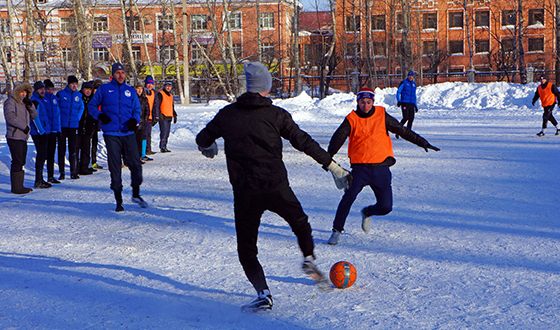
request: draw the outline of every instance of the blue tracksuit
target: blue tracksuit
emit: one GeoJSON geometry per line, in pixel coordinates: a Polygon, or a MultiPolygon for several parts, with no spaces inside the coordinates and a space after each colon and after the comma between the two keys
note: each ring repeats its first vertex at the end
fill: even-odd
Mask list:
{"type": "Polygon", "coordinates": [[[48,127],[47,133],[61,133],[60,110],[58,104],[58,100],[55,95],[50,93],[45,93],[45,99],[49,101],[49,106],[47,107],[48,127]]]}
{"type": "Polygon", "coordinates": [[[84,106],[82,98],[82,94],[78,91],[74,92],[67,86],[66,88],[62,90],[57,93],[58,103],[60,111],[60,120],[62,128],[73,128],[77,129],[79,126],[79,122],[84,110],[84,106]]]}
{"type": "Polygon", "coordinates": [[[34,121],[34,125],[30,125],[30,135],[41,135],[50,132],[50,125],[48,115],[48,109],[51,104],[46,97],[42,98],[40,96],[37,92],[33,92],[31,99],[35,105],[38,115],[34,121]]]}
{"type": "Polygon", "coordinates": [[[101,123],[101,128],[105,135],[116,136],[124,136],[134,134],[134,132],[127,129],[127,121],[133,118],[139,123],[140,122],[141,106],[136,92],[134,88],[126,83],[120,85],[114,80],[101,86],[96,92],[88,105],[88,113],[98,121],[100,113],[106,114],[112,120],[106,124],[101,123]],[[97,109],[101,105],[101,112],[97,109]]]}
{"type": "Polygon", "coordinates": [[[404,79],[400,84],[397,91],[396,96],[397,101],[401,103],[416,105],[417,100],[416,99],[416,83],[414,80],[404,79]]]}

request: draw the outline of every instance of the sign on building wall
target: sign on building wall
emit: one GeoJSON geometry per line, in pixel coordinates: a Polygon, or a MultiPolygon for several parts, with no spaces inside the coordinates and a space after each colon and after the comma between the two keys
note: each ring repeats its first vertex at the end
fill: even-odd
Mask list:
{"type": "MultiPolygon", "coordinates": [[[[153,34],[151,34],[147,33],[142,35],[141,33],[132,33],[130,37],[131,37],[131,40],[132,44],[143,44],[144,40],[147,43],[153,43],[153,34]]],[[[124,35],[122,34],[115,34],[113,38],[113,42],[117,44],[120,44],[124,43],[124,35]]]]}
{"type": "Polygon", "coordinates": [[[109,34],[94,34],[92,37],[92,47],[95,48],[111,48],[112,46],[112,36],[109,34]]]}

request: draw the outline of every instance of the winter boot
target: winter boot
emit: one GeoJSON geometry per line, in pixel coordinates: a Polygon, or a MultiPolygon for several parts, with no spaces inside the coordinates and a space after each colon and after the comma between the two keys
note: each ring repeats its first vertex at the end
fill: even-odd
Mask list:
{"type": "Polygon", "coordinates": [[[308,275],[318,285],[321,290],[330,290],[331,286],[329,285],[328,281],[322,272],[317,267],[314,262],[315,258],[312,256],[306,256],[302,265],[302,269],[306,275],[308,275]]]}
{"type": "Polygon", "coordinates": [[[52,186],[53,185],[49,183],[42,180],[40,181],[36,181],[34,184],[34,188],[38,188],[42,189],[51,188],[52,186]]]}
{"type": "Polygon", "coordinates": [[[330,237],[327,242],[330,245],[337,245],[339,241],[340,237],[342,233],[342,232],[339,231],[335,229],[333,229],[330,237]]]}
{"type": "Polygon", "coordinates": [[[122,192],[120,191],[114,191],[114,194],[116,203],[116,207],[115,211],[117,212],[121,212],[124,211],[123,205],[122,192]]]}
{"type": "Polygon", "coordinates": [[[133,187],[132,202],[136,203],[142,208],[146,208],[148,207],[148,203],[145,201],[143,199],[140,195],[140,190],[139,186],[135,186],[133,187]]]}
{"type": "Polygon", "coordinates": [[[269,290],[265,288],[265,290],[258,292],[258,296],[254,300],[249,303],[242,306],[242,311],[249,312],[256,312],[260,311],[271,310],[273,305],[273,302],[271,294],[269,290]]]}
{"type": "Polygon", "coordinates": [[[366,208],[364,208],[361,210],[362,222],[362,226],[361,224],[362,229],[365,233],[369,233],[371,229],[371,216],[368,216],[366,212],[366,208]]]}
{"type": "Polygon", "coordinates": [[[541,131],[536,134],[537,136],[541,137],[545,135],[544,131],[541,130],[541,131]]]}
{"type": "Polygon", "coordinates": [[[62,183],[53,177],[49,177],[51,178],[48,178],[47,182],[51,183],[52,184],[58,184],[62,183]]]}
{"type": "Polygon", "coordinates": [[[21,171],[17,172],[10,172],[11,184],[11,192],[15,194],[26,194],[32,191],[32,190],[33,189],[24,187],[24,171],[21,171]]]}
{"type": "Polygon", "coordinates": [[[556,134],[557,136],[560,135],[560,129],[558,128],[556,128],[555,136],[556,134]]]}

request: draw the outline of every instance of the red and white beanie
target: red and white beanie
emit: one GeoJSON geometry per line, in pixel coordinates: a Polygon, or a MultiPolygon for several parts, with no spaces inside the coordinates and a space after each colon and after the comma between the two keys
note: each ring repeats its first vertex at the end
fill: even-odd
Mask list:
{"type": "Polygon", "coordinates": [[[374,92],[372,89],[365,87],[364,87],[360,89],[357,94],[357,101],[358,101],[364,98],[369,98],[372,100],[374,100],[375,96],[374,92]]]}

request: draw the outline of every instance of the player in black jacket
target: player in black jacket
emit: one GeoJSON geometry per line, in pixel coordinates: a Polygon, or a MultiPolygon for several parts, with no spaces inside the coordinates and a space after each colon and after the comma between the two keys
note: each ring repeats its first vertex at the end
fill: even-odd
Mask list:
{"type": "Polygon", "coordinates": [[[314,246],[311,227],[300,203],[289,185],[286,168],[282,160],[282,138],[287,139],[296,149],[305,153],[333,173],[338,186],[347,186],[349,173],[334,162],[328,153],[293,121],[292,117],[286,110],[272,105],[272,101],[267,97],[272,85],[272,78],[266,67],[259,62],[247,63],[245,69],[248,92],[240,96],[236,102],[220,110],[217,114],[196,137],[197,144],[205,156],[212,158],[217,154],[216,139],[223,137],[228,171],[234,194],[234,208],[238,255],[246,275],[258,293],[258,297],[243,308],[251,310],[272,308],[272,299],[261,264],[257,258],[257,239],[261,216],[267,210],[276,213],[286,220],[295,234],[304,257],[303,270],[323,287],[327,282],[314,263],[314,246]]]}

